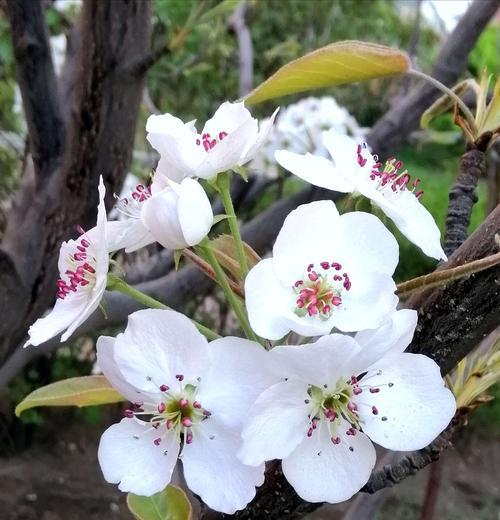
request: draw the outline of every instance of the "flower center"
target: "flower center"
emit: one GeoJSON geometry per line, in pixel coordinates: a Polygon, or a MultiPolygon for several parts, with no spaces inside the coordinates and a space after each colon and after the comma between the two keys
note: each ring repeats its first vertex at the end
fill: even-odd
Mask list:
{"type": "Polygon", "coordinates": [[[228,133],[224,131],[220,131],[216,137],[212,137],[210,133],[204,133],[201,138],[196,138],[196,145],[201,146],[202,144],[204,148],[207,152],[214,147],[226,137],[227,137],[228,133]]]}
{"type": "Polygon", "coordinates": [[[140,183],[131,194],[129,199],[128,197],[120,198],[115,195],[115,197],[117,200],[116,206],[119,211],[123,214],[130,218],[139,218],[141,209],[141,204],[152,196],[150,187],[146,187],[140,183]]]}
{"type": "Polygon", "coordinates": [[[159,389],[162,394],[162,398],[156,403],[134,403],[132,408],[125,410],[124,415],[128,418],[137,417],[143,421],[147,420],[153,429],[158,429],[162,424],[166,426],[166,431],[162,436],[155,438],[153,442],[156,446],[160,446],[167,434],[172,431],[180,437],[182,436],[184,443],[191,444],[193,440],[193,435],[192,426],[211,417],[211,412],[203,408],[201,404],[196,399],[196,386],[189,384],[183,385],[184,376],[180,373],[175,377],[179,383],[179,389],[171,389],[168,385],[164,384],[159,385],[159,389]]]}
{"type": "MultiPolygon", "coordinates": [[[[378,160],[378,155],[373,155],[376,162],[372,167],[369,178],[377,184],[377,189],[385,195],[391,195],[398,194],[404,191],[411,191],[418,199],[424,194],[423,190],[415,191],[421,180],[417,178],[412,180],[408,170],[404,168],[403,162],[398,160],[394,157],[390,157],[383,166],[378,160]]],[[[365,166],[367,160],[362,153],[367,147],[366,142],[358,146],[357,151],[357,161],[360,167],[365,166]]]]}
{"type": "MultiPolygon", "coordinates": [[[[308,391],[310,398],[305,400],[306,404],[313,403],[313,412],[308,415],[309,421],[306,436],[311,438],[321,421],[325,421],[328,427],[331,442],[336,445],[341,443],[341,435],[354,436],[362,429],[363,421],[359,413],[359,407],[368,407],[372,415],[378,417],[382,421],[387,421],[387,416],[379,416],[379,409],[373,404],[366,403],[366,399],[362,402],[356,402],[356,397],[365,392],[372,394],[378,394],[386,386],[390,388],[395,387],[392,382],[372,386],[369,381],[374,375],[379,376],[383,374],[380,370],[373,374],[364,373],[357,376],[353,375],[347,380],[342,378],[338,380],[332,391],[326,383],[322,388],[310,384],[308,391]],[[351,426],[344,432],[340,431],[345,420],[351,426]]],[[[352,447],[348,448],[353,451],[352,447]]]]}
{"type": "Polygon", "coordinates": [[[96,262],[91,241],[79,225],[77,228],[82,236],[74,242],[73,249],[67,255],[65,262],[68,268],[64,273],[60,273],[60,277],[57,281],[58,290],[57,294],[57,298],[64,299],[68,294],[77,292],[80,289],[86,287],[90,290],[95,284],[96,262]]]}
{"type": "Polygon", "coordinates": [[[316,266],[313,263],[309,264],[306,270],[306,276],[302,279],[296,281],[294,285],[294,291],[298,297],[295,302],[296,306],[294,312],[299,316],[318,316],[323,319],[328,319],[336,308],[342,304],[342,299],[341,295],[344,290],[349,291],[352,285],[349,276],[346,272],[342,272],[342,265],[337,262],[324,261],[316,266]]]}

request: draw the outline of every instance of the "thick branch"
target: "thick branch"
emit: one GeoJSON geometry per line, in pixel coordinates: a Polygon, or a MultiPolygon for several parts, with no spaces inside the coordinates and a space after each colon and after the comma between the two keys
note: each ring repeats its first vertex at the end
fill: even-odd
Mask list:
{"type": "MultiPolygon", "coordinates": [[[[431,75],[449,87],[455,83],[465,67],[468,55],[485,27],[498,9],[498,0],[474,0],[467,11],[443,45],[430,75],[431,75]]],[[[367,139],[373,149],[383,158],[388,155],[405,140],[409,133],[419,128],[420,118],[422,114],[441,93],[428,83],[422,85],[380,119],[368,135],[367,139]]]]}
{"type": "Polygon", "coordinates": [[[42,4],[41,0],[7,0],[7,11],[10,22],[14,52],[16,60],[17,76],[22,96],[30,140],[30,146],[36,173],[41,179],[45,179],[50,174],[61,157],[64,149],[64,125],[59,101],[57,83],[54,68],[52,61],[48,30],[45,22],[42,4]]]}

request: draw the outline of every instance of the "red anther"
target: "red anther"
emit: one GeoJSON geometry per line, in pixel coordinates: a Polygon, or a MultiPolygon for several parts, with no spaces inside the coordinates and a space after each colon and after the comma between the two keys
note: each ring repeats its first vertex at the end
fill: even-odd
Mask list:
{"type": "Polygon", "coordinates": [[[81,245],[85,247],[85,248],[89,247],[90,243],[88,240],[84,239],[81,240],[81,245]]]}
{"type": "Polygon", "coordinates": [[[357,154],[360,154],[362,150],[362,148],[360,144],[358,144],[357,147],[357,154]]]}
{"type": "Polygon", "coordinates": [[[374,415],[378,415],[378,410],[376,406],[372,406],[372,412],[374,415]]]}
{"type": "Polygon", "coordinates": [[[174,421],[172,419],[168,419],[166,422],[166,426],[168,430],[172,429],[174,424],[174,421]]]}
{"type": "Polygon", "coordinates": [[[349,291],[352,285],[349,279],[346,279],[343,284],[344,288],[348,291],[349,291]]]}
{"type": "Polygon", "coordinates": [[[304,307],[304,303],[303,299],[299,298],[296,302],[296,304],[298,308],[302,308],[304,307]]]}
{"type": "Polygon", "coordinates": [[[318,314],[318,309],[316,305],[309,305],[307,311],[308,309],[308,313],[310,317],[311,316],[318,314]]]}
{"type": "Polygon", "coordinates": [[[85,286],[89,284],[90,282],[84,279],[82,280],[81,280],[80,284],[82,285],[80,286],[85,286]]]}
{"type": "Polygon", "coordinates": [[[201,404],[199,402],[195,401],[193,403],[193,407],[196,409],[201,409],[201,404]]]}
{"type": "Polygon", "coordinates": [[[329,262],[322,262],[320,263],[321,267],[325,270],[327,270],[331,267],[330,266],[329,262]]]}
{"type": "Polygon", "coordinates": [[[187,399],[183,398],[182,397],[179,401],[179,406],[182,408],[186,408],[188,406],[189,402],[187,399]]]}
{"type": "Polygon", "coordinates": [[[341,441],[340,437],[336,436],[338,437],[331,437],[331,442],[336,445],[340,444],[341,441]]]}
{"type": "Polygon", "coordinates": [[[334,262],[335,263],[331,263],[331,267],[338,271],[342,269],[342,268],[341,264],[334,262]]]}
{"type": "Polygon", "coordinates": [[[82,252],[86,252],[86,248],[81,245],[79,245],[78,244],[77,249],[82,252]]]}
{"type": "Polygon", "coordinates": [[[370,393],[376,393],[380,392],[380,388],[374,387],[372,387],[369,389],[370,393]]]}
{"type": "Polygon", "coordinates": [[[203,414],[206,417],[210,417],[212,415],[210,411],[206,410],[205,411],[204,409],[203,414]]]}
{"type": "Polygon", "coordinates": [[[165,412],[166,408],[166,406],[164,402],[161,402],[158,406],[158,412],[161,414],[165,412]]]}
{"type": "Polygon", "coordinates": [[[222,141],[228,134],[224,131],[223,131],[219,133],[219,140],[222,141]]]}
{"type": "Polygon", "coordinates": [[[311,428],[309,428],[307,432],[307,437],[311,437],[313,433],[313,429],[311,428]]]}
{"type": "Polygon", "coordinates": [[[186,438],[186,444],[191,444],[192,442],[192,433],[187,433],[186,438]]]}
{"type": "Polygon", "coordinates": [[[155,440],[153,441],[156,446],[159,446],[161,442],[161,438],[155,438],[157,439],[153,439],[155,440]]]}
{"type": "Polygon", "coordinates": [[[418,200],[424,193],[424,192],[425,191],[421,190],[416,193],[415,192],[415,196],[417,197],[418,200]]]}
{"type": "Polygon", "coordinates": [[[133,418],[134,414],[134,412],[132,410],[128,409],[127,408],[124,412],[124,416],[127,418],[133,418]]]}
{"type": "Polygon", "coordinates": [[[154,429],[158,429],[160,425],[160,424],[158,421],[157,423],[153,423],[152,426],[154,429]]]}
{"type": "Polygon", "coordinates": [[[309,273],[308,276],[309,279],[314,282],[318,280],[318,274],[314,271],[313,271],[309,273]]]}
{"type": "Polygon", "coordinates": [[[94,274],[96,271],[92,266],[87,263],[85,263],[83,267],[84,267],[85,270],[92,274],[94,274]]]}
{"type": "Polygon", "coordinates": [[[183,417],[185,418],[182,418],[181,422],[184,427],[191,427],[192,425],[192,420],[187,417],[183,417]]]}
{"type": "Polygon", "coordinates": [[[336,281],[341,281],[343,278],[339,275],[334,275],[333,280],[336,281]]]}
{"type": "Polygon", "coordinates": [[[359,387],[354,387],[353,390],[354,395],[358,395],[362,393],[362,389],[359,387]]]}
{"type": "Polygon", "coordinates": [[[159,388],[161,392],[167,392],[169,390],[169,386],[165,385],[167,384],[161,384],[159,388]]]}
{"type": "Polygon", "coordinates": [[[210,149],[210,143],[207,141],[203,141],[203,145],[206,152],[207,150],[207,153],[210,149]]]}
{"type": "Polygon", "coordinates": [[[78,225],[77,224],[76,229],[79,234],[85,234],[85,230],[80,226],[82,225],[78,225]]]}
{"type": "Polygon", "coordinates": [[[310,272],[314,266],[314,264],[309,264],[307,268],[307,272],[310,272]]]}
{"type": "Polygon", "coordinates": [[[322,312],[325,314],[327,314],[331,312],[331,307],[329,305],[325,305],[323,308],[322,312]]]}
{"type": "Polygon", "coordinates": [[[73,258],[77,261],[81,261],[86,259],[86,253],[78,252],[73,255],[73,258]]]}
{"type": "Polygon", "coordinates": [[[178,374],[175,376],[178,381],[183,381],[184,379],[184,375],[180,374],[178,374]]]}
{"type": "Polygon", "coordinates": [[[311,422],[311,426],[314,431],[317,427],[317,422],[318,422],[316,418],[314,418],[311,422]]]}
{"type": "Polygon", "coordinates": [[[413,182],[412,184],[415,188],[419,185],[421,181],[420,178],[416,178],[413,182]]]}
{"type": "Polygon", "coordinates": [[[347,407],[350,412],[353,412],[357,411],[357,405],[355,403],[351,402],[350,401],[347,405],[347,407]]]}
{"type": "Polygon", "coordinates": [[[136,190],[139,192],[141,192],[145,190],[145,188],[142,184],[138,184],[136,187],[136,190]]]}
{"type": "Polygon", "coordinates": [[[138,201],[140,199],[140,195],[138,193],[134,192],[133,191],[131,195],[134,200],[138,201]]]}
{"type": "Polygon", "coordinates": [[[339,306],[342,302],[342,301],[341,297],[337,296],[335,296],[331,299],[331,303],[335,306],[339,306]]]}
{"type": "Polygon", "coordinates": [[[196,145],[200,145],[201,143],[200,139],[196,139],[196,145]]]}
{"type": "Polygon", "coordinates": [[[356,376],[352,375],[350,380],[351,384],[356,384],[358,381],[356,376]]]}
{"type": "Polygon", "coordinates": [[[303,280],[297,280],[294,285],[294,287],[298,287],[304,283],[303,280]]]}

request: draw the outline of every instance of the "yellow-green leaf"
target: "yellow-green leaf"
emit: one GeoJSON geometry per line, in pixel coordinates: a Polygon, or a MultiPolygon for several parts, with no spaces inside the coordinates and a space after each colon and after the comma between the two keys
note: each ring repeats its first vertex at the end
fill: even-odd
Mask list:
{"type": "Polygon", "coordinates": [[[399,50],[371,43],[356,41],[344,41],[331,44],[310,53],[285,65],[269,78],[251,92],[246,99],[246,104],[251,105],[267,100],[286,95],[324,87],[329,87],[347,83],[400,74],[409,70],[411,63],[407,54],[399,50]]]}
{"type": "Polygon", "coordinates": [[[191,505],[184,491],[174,485],[169,485],[166,489],[150,497],[139,496],[129,493],[127,497],[127,505],[136,520],[191,520],[192,516],[192,512],[191,505]]]}
{"type": "MultiPolygon", "coordinates": [[[[242,277],[233,237],[227,234],[223,234],[211,241],[211,246],[218,261],[236,280],[240,281],[242,277]]],[[[244,251],[247,258],[248,266],[250,269],[260,261],[260,257],[247,243],[243,242],[244,251]]]]}
{"type": "Polygon", "coordinates": [[[45,406],[73,406],[82,407],[86,406],[108,404],[123,401],[124,399],[110,384],[104,376],[90,376],[76,377],[56,382],[40,388],[32,392],[20,403],[16,406],[15,413],[17,417],[24,411],[31,408],[45,406]]]}

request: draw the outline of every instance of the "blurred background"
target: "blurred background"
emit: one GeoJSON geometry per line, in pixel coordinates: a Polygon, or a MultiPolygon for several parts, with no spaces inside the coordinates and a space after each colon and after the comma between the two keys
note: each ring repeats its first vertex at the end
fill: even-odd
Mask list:
{"type": "MultiPolygon", "coordinates": [[[[416,68],[431,72],[441,49],[472,2],[465,0],[254,0],[230,5],[201,23],[187,24],[198,8],[207,12],[218,4],[218,0],[152,0],[150,13],[153,48],[176,41],[156,57],[145,74],[131,160],[124,178],[116,186],[117,192],[148,180],[158,158],[145,139],[145,121],[150,114],[169,112],[186,121],[197,118],[201,126],[223,100],[236,100],[289,61],[326,44],[339,40],[356,39],[394,46],[409,53],[416,68]]],[[[65,344],[56,351],[29,361],[0,393],[0,519],[5,520],[99,520],[129,517],[122,495],[102,480],[96,458],[96,448],[101,431],[120,414],[120,407],[30,410],[14,420],[13,408],[28,392],[52,381],[95,372],[94,343],[103,330],[96,330],[65,344]]],[[[496,399],[476,409],[455,444],[438,462],[402,484],[368,499],[363,507],[350,503],[316,512],[311,518],[384,519],[499,519],[500,493],[497,469],[500,465],[500,402],[496,399]]],[[[330,127],[362,139],[388,111],[402,105],[417,84],[405,77],[355,84],[284,99],[272,141],[251,165],[251,183],[234,193],[240,216],[247,221],[265,212],[275,202],[300,193],[304,186],[300,180],[290,177],[273,162],[272,151],[277,148],[324,153],[319,142],[321,131],[330,127]]],[[[423,202],[443,230],[448,200],[448,190],[455,178],[465,143],[450,114],[438,118],[427,131],[412,127],[390,152],[404,162],[412,176],[420,178],[425,194],[423,202]]],[[[6,229],[15,194],[21,183],[28,128],[18,83],[11,28],[3,0],[0,0],[0,239],[6,229]]],[[[53,63],[59,79],[74,65],[75,30],[83,7],[79,0],[44,0],[42,13],[48,26],[53,63]]],[[[458,76],[477,78],[482,70],[499,75],[500,19],[498,12],[471,43],[458,76]]],[[[234,332],[234,321],[217,292],[189,298],[183,309],[225,332],[234,332]]],[[[488,176],[480,181],[478,202],[473,209],[472,231],[498,203],[500,181],[499,150],[491,149],[488,176]]],[[[117,258],[134,282],[144,280],[148,272],[165,275],[170,260],[151,247],[136,254],[117,258]]],[[[396,232],[402,252],[397,274],[399,282],[432,270],[436,264],[396,232]]],[[[254,115],[265,118],[276,106],[268,103],[254,109],[254,115]]],[[[103,331],[113,334],[121,329],[118,325],[103,331]]],[[[489,393],[500,398],[498,385],[489,393]]],[[[111,148],[107,160],[114,160],[111,148]]]]}

